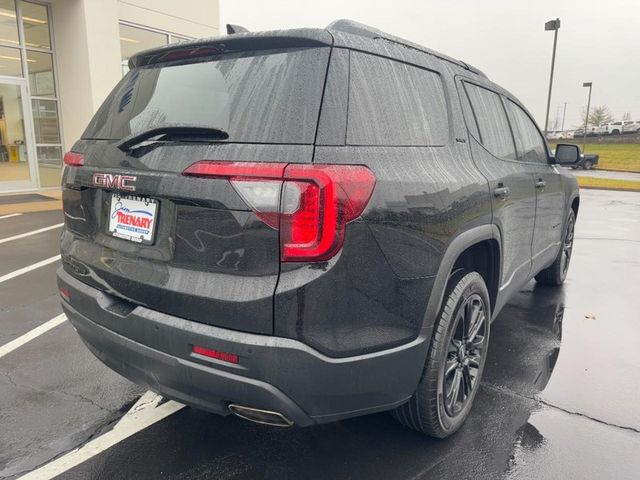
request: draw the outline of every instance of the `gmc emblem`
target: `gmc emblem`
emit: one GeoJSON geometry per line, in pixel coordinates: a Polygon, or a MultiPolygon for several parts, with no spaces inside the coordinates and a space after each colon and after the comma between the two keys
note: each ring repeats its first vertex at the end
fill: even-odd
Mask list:
{"type": "Polygon", "coordinates": [[[135,191],[136,187],[132,183],[136,181],[137,176],[113,174],[99,173],[93,173],[93,185],[97,187],[119,189],[117,190],[135,191]]]}

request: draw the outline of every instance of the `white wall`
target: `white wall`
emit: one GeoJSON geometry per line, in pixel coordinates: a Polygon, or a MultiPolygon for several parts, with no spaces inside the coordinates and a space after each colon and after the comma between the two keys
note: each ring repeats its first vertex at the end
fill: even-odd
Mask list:
{"type": "Polygon", "coordinates": [[[198,38],[215,36],[219,35],[219,7],[218,0],[118,0],[119,19],[145,26],[152,27],[169,32],[198,38]]]}

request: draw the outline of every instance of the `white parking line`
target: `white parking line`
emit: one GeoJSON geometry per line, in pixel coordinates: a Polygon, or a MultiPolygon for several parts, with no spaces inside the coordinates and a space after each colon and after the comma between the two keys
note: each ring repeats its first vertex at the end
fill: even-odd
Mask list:
{"type": "Polygon", "coordinates": [[[9,273],[2,276],[0,276],[0,283],[2,283],[16,277],[41,267],[60,260],[61,255],[57,255],[28,266],[9,273]]]}
{"type": "Polygon", "coordinates": [[[162,396],[147,391],[114,427],[113,429],[59,458],[21,477],[22,480],[47,480],[57,476],[101,453],[116,444],[153,424],[182,409],[184,405],[171,400],[161,404],[162,396]]]}
{"type": "Polygon", "coordinates": [[[14,350],[43,334],[62,323],[66,320],[66,314],[61,314],[31,330],[25,334],[0,347],[0,358],[1,358],[14,350]]]}
{"type": "Polygon", "coordinates": [[[58,224],[28,232],[10,237],[0,239],[0,244],[19,239],[26,237],[44,232],[62,227],[65,224],[63,223],[58,224]]]}
{"type": "Polygon", "coordinates": [[[9,214],[1,216],[0,215],[0,220],[3,219],[9,218],[22,215],[22,213],[11,213],[13,214],[9,214]]]}

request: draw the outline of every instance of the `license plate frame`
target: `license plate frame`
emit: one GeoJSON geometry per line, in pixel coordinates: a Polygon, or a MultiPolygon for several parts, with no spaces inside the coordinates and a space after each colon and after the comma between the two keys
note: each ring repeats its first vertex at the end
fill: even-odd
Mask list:
{"type": "Polygon", "coordinates": [[[150,245],[154,243],[158,219],[160,202],[153,198],[134,195],[127,195],[115,192],[111,196],[108,212],[107,221],[107,233],[114,237],[140,244],[150,245]]]}

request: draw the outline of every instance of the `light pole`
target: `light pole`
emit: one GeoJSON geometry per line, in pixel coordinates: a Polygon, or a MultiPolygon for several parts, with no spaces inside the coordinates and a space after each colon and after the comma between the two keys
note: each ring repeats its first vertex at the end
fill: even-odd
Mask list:
{"type": "Polygon", "coordinates": [[[588,124],[589,115],[590,103],[592,88],[592,82],[583,82],[583,87],[589,87],[588,101],[586,114],[585,118],[585,122],[583,134],[583,154],[585,150],[586,140],[586,135],[588,124]]]}
{"type": "Polygon", "coordinates": [[[562,119],[562,124],[561,129],[564,133],[564,128],[566,112],[567,102],[564,102],[563,114],[562,119]]]}
{"type": "Polygon", "coordinates": [[[555,20],[552,20],[545,23],[545,31],[554,31],[554,38],[552,58],[550,78],[548,95],[546,112],[545,121],[545,126],[544,130],[546,135],[548,132],[548,123],[550,106],[552,89],[554,71],[556,51],[558,32],[560,25],[560,19],[556,18],[555,20]]]}

